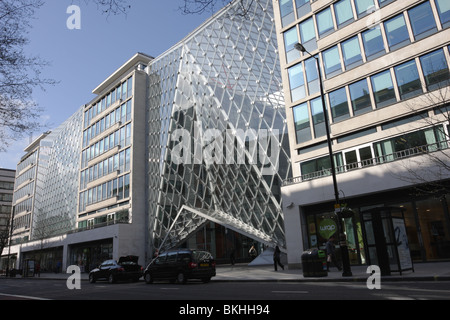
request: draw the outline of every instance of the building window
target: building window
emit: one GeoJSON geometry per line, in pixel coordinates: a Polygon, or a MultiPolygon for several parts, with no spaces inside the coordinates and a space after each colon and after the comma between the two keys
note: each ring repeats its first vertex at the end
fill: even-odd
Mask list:
{"type": "Polygon", "coordinates": [[[380,8],[396,0],[378,0],[380,8]]]}
{"type": "Polygon", "coordinates": [[[291,93],[291,97],[292,101],[296,101],[301,99],[305,97],[306,96],[305,89],[303,71],[303,67],[301,63],[298,64],[288,69],[290,87],[291,93]]]}
{"type": "Polygon", "coordinates": [[[328,8],[316,14],[316,18],[317,26],[319,34],[319,37],[325,36],[334,31],[334,25],[332,16],[331,9],[329,6],[328,8]]]}
{"type": "Polygon", "coordinates": [[[370,97],[370,93],[366,79],[357,82],[349,85],[349,89],[352,107],[354,115],[362,114],[372,110],[372,107],[370,97]]]}
{"type": "Polygon", "coordinates": [[[284,33],[284,39],[287,63],[289,63],[299,58],[300,58],[300,52],[294,48],[294,45],[300,41],[298,39],[297,28],[295,27],[288,30],[284,33]]]}
{"type": "Polygon", "coordinates": [[[410,21],[414,36],[416,40],[418,40],[428,36],[436,32],[437,30],[436,24],[431,7],[430,2],[425,2],[409,10],[408,11],[410,21]]]}
{"type": "Polygon", "coordinates": [[[327,135],[326,134],[325,119],[323,111],[322,99],[320,97],[310,101],[311,108],[311,112],[313,125],[314,133],[315,138],[316,138],[327,135]]]}
{"type": "Polygon", "coordinates": [[[341,66],[341,61],[338,48],[339,47],[335,46],[323,52],[322,55],[324,63],[325,73],[328,78],[338,74],[342,71],[341,66]]]}
{"type": "Polygon", "coordinates": [[[361,17],[371,12],[375,9],[374,4],[374,0],[355,0],[355,5],[358,17],[361,17]]]}
{"type": "Polygon", "coordinates": [[[313,19],[311,18],[310,18],[299,24],[300,30],[301,41],[303,45],[308,51],[312,51],[316,49],[317,49],[316,36],[313,19]]]}
{"type": "MultiPolygon", "coordinates": [[[[301,173],[304,180],[311,179],[323,176],[331,175],[331,165],[329,156],[325,156],[320,158],[304,162],[300,164],[301,173]]],[[[337,173],[338,172],[342,171],[343,161],[342,153],[334,154],[334,160],[337,173]]]]}
{"type": "Polygon", "coordinates": [[[297,143],[302,143],[311,140],[312,136],[311,135],[309,115],[307,103],[302,104],[297,106],[293,108],[294,115],[294,119],[297,141],[297,143]]]}
{"type": "Polygon", "coordinates": [[[386,34],[388,41],[389,47],[391,51],[402,47],[410,43],[410,39],[403,14],[401,14],[389,20],[384,23],[386,34]]]}
{"type": "Polygon", "coordinates": [[[307,14],[311,11],[310,0],[295,0],[297,9],[297,17],[300,18],[307,14]]]}
{"type": "Polygon", "coordinates": [[[280,5],[280,11],[281,15],[282,25],[285,26],[291,23],[295,20],[295,18],[293,10],[293,5],[292,0],[281,0],[279,1],[280,5]]]}
{"type": "Polygon", "coordinates": [[[394,69],[401,99],[406,99],[418,95],[422,93],[422,86],[420,80],[419,75],[415,61],[416,60],[414,60],[407,62],[396,67],[394,69]]]}
{"type": "Polygon", "coordinates": [[[310,58],[304,62],[305,66],[306,80],[307,80],[308,88],[308,94],[311,95],[320,91],[318,76],[317,63],[315,58],[310,58]]]}
{"type": "Polygon", "coordinates": [[[332,116],[333,118],[333,122],[338,122],[348,118],[349,117],[348,102],[347,96],[345,88],[340,88],[342,89],[339,89],[329,93],[330,104],[332,116]]]}
{"type": "Polygon", "coordinates": [[[420,56],[420,60],[422,67],[423,72],[428,90],[432,90],[449,85],[449,80],[450,76],[446,60],[442,49],[439,50],[435,51],[421,57],[420,56]]]}
{"type": "Polygon", "coordinates": [[[348,24],[353,21],[354,18],[352,8],[350,1],[351,0],[340,0],[334,4],[334,9],[338,26],[338,27],[342,27],[348,24]]]}
{"type": "Polygon", "coordinates": [[[385,53],[385,48],[380,28],[373,28],[362,33],[362,37],[365,54],[367,60],[371,60],[377,58],[385,53]]]}
{"type": "Polygon", "coordinates": [[[450,1],[446,0],[435,0],[439,16],[442,26],[442,28],[446,28],[450,27],[450,1]]]}
{"type": "Polygon", "coordinates": [[[344,62],[346,69],[350,69],[362,63],[362,59],[360,47],[358,37],[356,36],[354,37],[341,43],[343,56],[344,58],[344,62]]]}
{"type": "Polygon", "coordinates": [[[372,86],[376,105],[377,108],[381,108],[396,102],[395,93],[391,76],[390,70],[387,70],[371,77],[372,86]]]}
{"type": "MultiPolygon", "coordinates": [[[[446,146],[440,142],[446,141],[442,130],[444,129],[440,126],[405,134],[379,142],[375,143],[374,146],[375,153],[380,162],[392,161],[399,157],[405,156],[403,153],[398,154],[398,152],[413,148],[420,147],[417,151],[417,153],[421,153],[425,150],[430,151],[435,151],[446,146]]],[[[411,155],[414,153],[408,152],[407,155],[411,155]]]]}

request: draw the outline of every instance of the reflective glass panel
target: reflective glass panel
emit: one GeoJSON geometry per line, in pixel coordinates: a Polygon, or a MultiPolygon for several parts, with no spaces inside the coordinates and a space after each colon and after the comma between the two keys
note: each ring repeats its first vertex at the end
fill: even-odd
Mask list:
{"type": "Polygon", "coordinates": [[[415,39],[418,40],[423,38],[437,31],[436,23],[433,15],[430,3],[427,1],[409,10],[408,11],[410,21],[415,39]]]}

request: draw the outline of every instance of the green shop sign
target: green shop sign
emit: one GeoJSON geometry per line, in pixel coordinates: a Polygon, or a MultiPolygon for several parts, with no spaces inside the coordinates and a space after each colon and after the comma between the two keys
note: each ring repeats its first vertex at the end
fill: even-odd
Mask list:
{"type": "Polygon", "coordinates": [[[325,219],[321,221],[319,225],[319,233],[321,237],[325,239],[329,239],[337,230],[337,225],[335,221],[331,219],[325,219]]]}

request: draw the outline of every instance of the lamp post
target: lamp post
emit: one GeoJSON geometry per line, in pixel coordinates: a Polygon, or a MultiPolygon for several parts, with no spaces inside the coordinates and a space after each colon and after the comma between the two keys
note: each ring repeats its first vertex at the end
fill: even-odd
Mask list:
{"type": "MultiPolygon", "coordinates": [[[[336,167],[334,162],[331,137],[327,110],[326,108],[324,92],[320,66],[318,57],[313,55],[307,51],[305,47],[300,43],[296,43],[294,46],[295,49],[303,53],[307,52],[307,54],[315,59],[318,72],[319,84],[323,110],[326,133],[328,148],[329,157],[333,182],[334,193],[335,199],[335,210],[337,210],[338,216],[339,227],[343,237],[343,228],[339,195],[337,184],[336,175],[336,167]]],[[[349,259],[348,250],[346,239],[341,239],[340,245],[343,265],[343,271],[342,276],[352,276],[349,259]]]]}

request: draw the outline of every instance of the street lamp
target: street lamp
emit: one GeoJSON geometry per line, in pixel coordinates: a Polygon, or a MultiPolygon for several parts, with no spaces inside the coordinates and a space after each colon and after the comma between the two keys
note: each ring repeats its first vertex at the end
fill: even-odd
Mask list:
{"type": "MultiPolygon", "coordinates": [[[[335,201],[335,209],[338,209],[338,216],[339,226],[343,236],[343,228],[340,203],[336,177],[336,169],[333,157],[332,144],[329,125],[328,115],[325,102],[325,97],[323,89],[323,84],[318,56],[314,56],[306,50],[306,48],[300,43],[296,43],[294,46],[295,49],[303,53],[307,52],[307,54],[315,59],[318,73],[320,92],[324,117],[326,133],[328,148],[329,157],[333,182],[335,201]]],[[[352,276],[349,259],[348,250],[346,239],[342,239],[340,244],[343,263],[343,276],[352,276]]]]}

